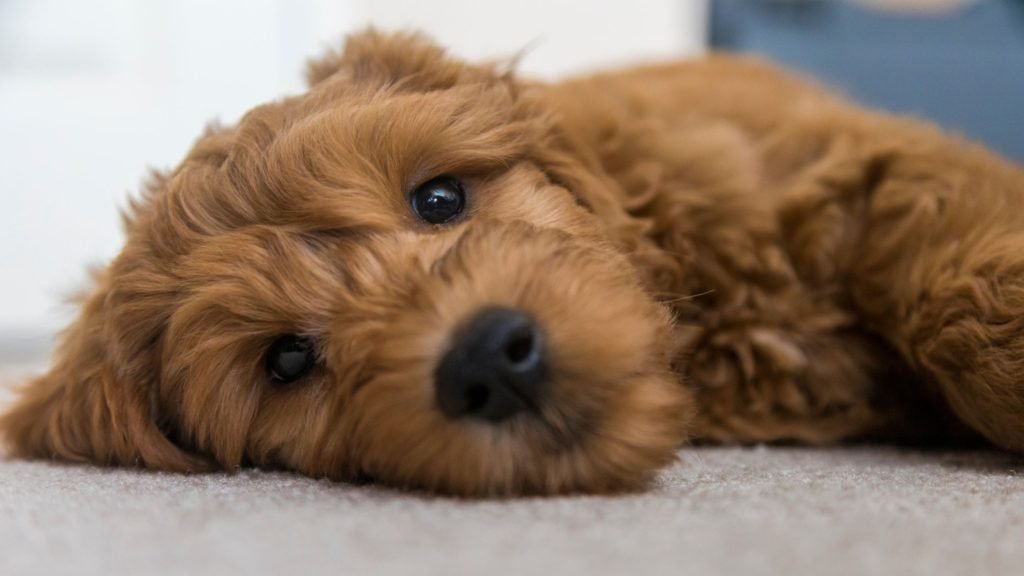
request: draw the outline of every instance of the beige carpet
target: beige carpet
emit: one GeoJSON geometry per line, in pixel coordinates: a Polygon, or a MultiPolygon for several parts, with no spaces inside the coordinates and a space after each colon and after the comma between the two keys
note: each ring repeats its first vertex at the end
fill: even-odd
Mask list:
{"type": "MultiPolygon", "coordinates": [[[[202,574],[390,574],[485,575],[608,574],[840,576],[869,574],[1018,576],[1024,574],[1024,458],[993,452],[916,452],[876,446],[821,450],[793,448],[706,448],[681,451],[679,464],[665,471],[647,493],[614,497],[539,498],[503,501],[464,501],[311,480],[297,475],[245,471],[232,475],[184,476],[0,459],[0,576],[47,574],[101,575],[202,574]]],[[[30,369],[0,369],[0,382],[13,382],[30,369]]],[[[0,409],[8,391],[0,385],[0,409]]]]}
{"type": "Polygon", "coordinates": [[[698,449],[681,452],[682,462],[665,472],[651,490],[640,495],[488,501],[462,501],[316,481],[288,474],[246,471],[233,475],[183,476],[36,463],[0,461],[0,574],[345,574],[530,575],[539,574],[782,574],[791,575],[916,574],[1024,575],[1024,460],[997,453],[922,453],[883,448],[830,449],[749,449],[698,449]]]}

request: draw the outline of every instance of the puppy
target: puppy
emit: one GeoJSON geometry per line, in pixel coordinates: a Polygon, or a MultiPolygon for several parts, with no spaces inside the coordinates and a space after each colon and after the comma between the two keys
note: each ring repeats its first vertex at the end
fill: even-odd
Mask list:
{"type": "Polygon", "coordinates": [[[988,151],[921,123],[865,111],[757,60],[727,56],[616,72],[551,85],[520,80],[498,66],[464,63],[417,34],[366,31],[308,67],[309,92],[255,108],[234,127],[210,127],[176,170],[155,174],[127,211],[125,248],[97,277],[46,374],[29,383],[0,426],[13,455],[188,472],[261,466],[339,480],[369,477],[383,483],[467,495],[616,491],[641,487],[686,441],[828,443],[867,438],[920,442],[978,436],[1007,450],[1024,450],[1024,172],[988,151]]]}

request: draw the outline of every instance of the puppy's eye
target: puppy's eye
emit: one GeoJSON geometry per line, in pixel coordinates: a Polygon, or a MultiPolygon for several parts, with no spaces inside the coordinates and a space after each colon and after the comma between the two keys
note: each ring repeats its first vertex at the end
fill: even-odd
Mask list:
{"type": "Polygon", "coordinates": [[[282,384],[293,382],[306,375],[315,364],[315,356],[312,344],[308,339],[293,335],[286,335],[280,337],[272,343],[267,352],[266,359],[266,370],[273,381],[282,384]]]}
{"type": "Polygon", "coordinates": [[[433,179],[419,186],[413,193],[410,200],[414,210],[421,219],[431,224],[442,224],[451,221],[461,213],[465,206],[465,191],[460,181],[447,176],[442,176],[433,179]]]}

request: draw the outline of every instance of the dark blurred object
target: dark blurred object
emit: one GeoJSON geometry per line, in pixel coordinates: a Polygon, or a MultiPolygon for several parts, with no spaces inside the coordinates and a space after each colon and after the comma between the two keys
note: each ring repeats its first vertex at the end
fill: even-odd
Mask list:
{"type": "Polygon", "coordinates": [[[983,0],[943,3],[957,5],[943,9],[895,9],[901,2],[863,2],[832,0],[711,0],[711,43],[714,49],[758,53],[809,73],[865,104],[933,119],[947,128],[971,136],[1019,162],[1024,162],[1024,0],[983,0]]]}

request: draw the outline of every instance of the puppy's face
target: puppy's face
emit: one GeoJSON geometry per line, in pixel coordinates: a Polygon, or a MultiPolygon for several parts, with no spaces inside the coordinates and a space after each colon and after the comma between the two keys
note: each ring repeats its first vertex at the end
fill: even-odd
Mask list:
{"type": "Polygon", "coordinates": [[[309,93],[252,110],[235,128],[209,131],[175,172],[157,178],[132,213],[125,250],[102,274],[77,323],[69,329],[53,370],[33,383],[2,425],[16,453],[183,469],[260,465],[338,479],[367,476],[385,483],[466,494],[618,490],[636,486],[669,460],[683,438],[690,402],[669,369],[673,353],[668,312],[649,298],[611,221],[619,217],[604,180],[577,159],[525,88],[488,68],[462,65],[416,37],[366,34],[312,67],[309,93]]]}

